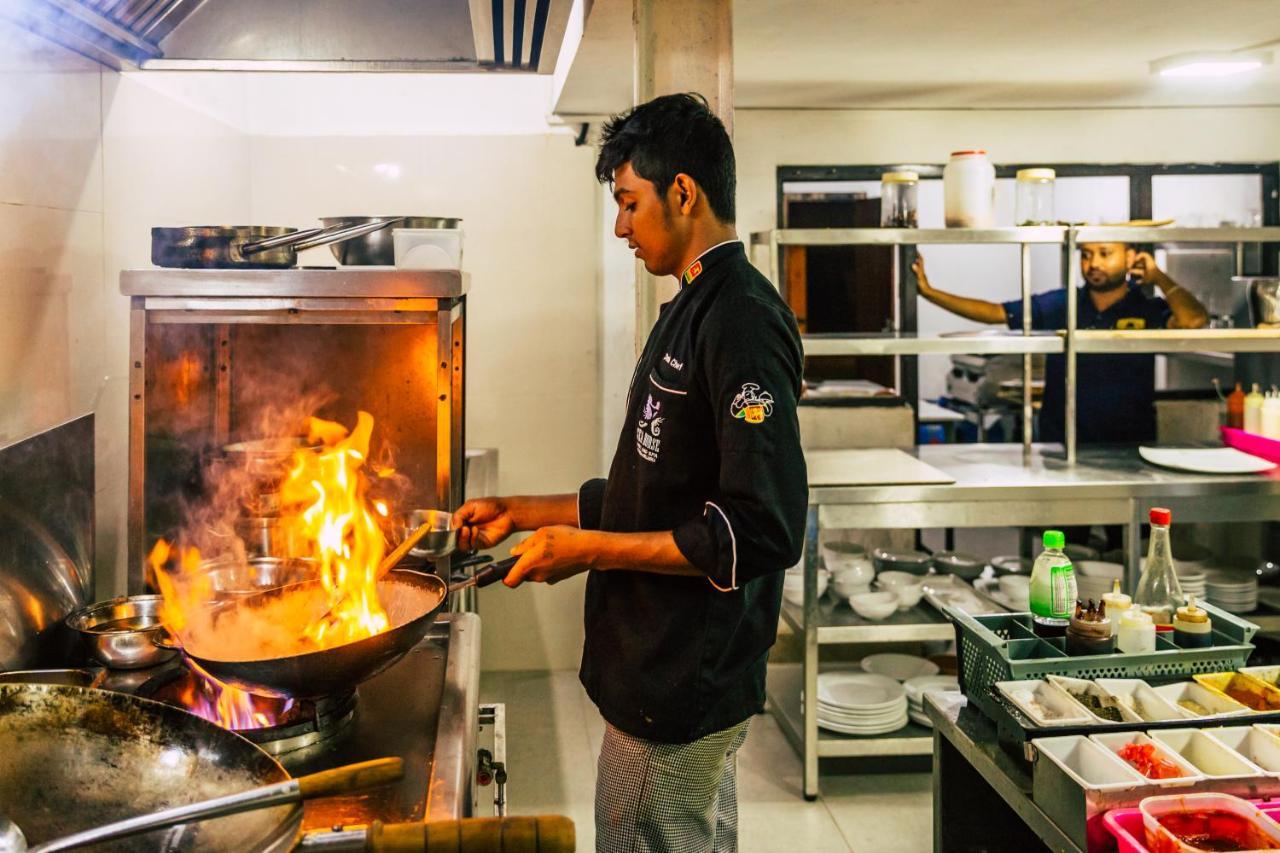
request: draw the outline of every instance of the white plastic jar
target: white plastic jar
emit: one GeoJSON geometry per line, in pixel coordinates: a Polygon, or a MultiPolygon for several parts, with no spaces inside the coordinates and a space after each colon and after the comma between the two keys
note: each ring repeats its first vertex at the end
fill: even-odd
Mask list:
{"type": "Polygon", "coordinates": [[[947,227],[968,228],[988,228],[994,224],[995,189],[995,170],[988,158],[985,150],[965,150],[951,153],[949,161],[944,170],[944,197],[945,223],[947,227]]]}
{"type": "Polygon", "coordinates": [[[1135,606],[1119,615],[1119,623],[1116,641],[1118,651],[1124,653],[1142,653],[1154,651],[1156,643],[1156,633],[1154,621],[1150,615],[1135,606]]]}
{"type": "Polygon", "coordinates": [[[1015,223],[1020,226],[1049,225],[1056,224],[1054,202],[1055,170],[1048,168],[1030,168],[1019,170],[1016,174],[1016,184],[1015,223]]]}

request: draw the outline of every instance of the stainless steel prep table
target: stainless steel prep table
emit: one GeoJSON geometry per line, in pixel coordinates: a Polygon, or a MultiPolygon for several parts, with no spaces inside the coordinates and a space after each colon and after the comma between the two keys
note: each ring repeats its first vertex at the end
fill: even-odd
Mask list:
{"type": "Polygon", "coordinates": [[[1025,851],[1045,848],[1072,853],[1083,853],[1082,849],[1032,801],[1032,766],[1007,753],[998,745],[995,725],[960,697],[927,695],[924,710],[934,724],[933,811],[933,850],[938,851],[1025,851]]]}
{"type": "MultiPolygon", "coordinates": [[[[774,667],[769,680],[769,700],[781,727],[805,761],[804,795],[811,800],[819,794],[818,767],[819,758],[889,755],[929,755],[933,742],[924,729],[913,725],[880,739],[818,732],[816,704],[807,703],[802,714],[798,692],[815,696],[820,644],[912,642],[955,639],[952,626],[922,604],[916,624],[903,624],[899,617],[884,623],[865,622],[846,607],[823,607],[816,598],[817,533],[818,528],[905,529],[952,527],[1053,527],[1090,524],[1125,524],[1130,575],[1140,564],[1140,528],[1151,505],[1171,507],[1177,522],[1262,521],[1280,519],[1280,475],[1203,475],[1159,469],[1142,461],[1135,447],[1081,447],[1075,464],[1067,464],[1058,445],[1035,445],[1026,463],[1020,445],[972,445],[924,445],[915,451],[919,459],[955,478],[954,485],[823,486],[810,489],[810,525],[805,547],[805,605],[800,609],[784,603],[783,619],[804,638],[804,661],[797,679],[794,668],[774,667]]],[[[1280,617],[1255,619],[1265,629],[1280,627],[1280,617]]]]}

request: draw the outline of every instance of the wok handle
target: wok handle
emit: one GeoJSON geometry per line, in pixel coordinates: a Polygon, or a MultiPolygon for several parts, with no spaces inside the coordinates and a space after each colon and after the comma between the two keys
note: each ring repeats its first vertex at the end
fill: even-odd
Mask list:
{"type": "Polygon", "coordinates": [[[288,247],[321,234],[326,229],[320,228],[311,228],[261,240],[240,244],[239,251],[241,255],[247,257],[276,248],[288,247]]]}
{"type": "Polygon", "coordinates": [[[387,825],[376,821],[368,828],[366,850],[372,853],[506,853],[572,853],[575,848],[575,828],[572,820],[563,816],[546,815],[482,818],[387,825]]]}
{"type": "Polygon", "coordinates": [[[296,778],[301,798],[305,800],[320,797],[342,795],[399,781],[404,775],[404,761],[398,757],[389,757],[349,765],[296,778]]]}
{"type": "Polygon", "coordinates": [[[295,251],[300,252],[308,249],[353,239],[382,229],[396,223],[402,222],[406,217],[395,217],[349,226],[341,227],[336,230],[326,229],[324,233],[298,243],[294,245],[295,251]]]}

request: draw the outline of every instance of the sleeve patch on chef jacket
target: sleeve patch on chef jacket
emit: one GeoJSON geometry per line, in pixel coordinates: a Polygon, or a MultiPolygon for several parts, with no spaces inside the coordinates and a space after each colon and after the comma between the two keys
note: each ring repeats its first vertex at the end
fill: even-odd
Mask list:
{"type": "Polygon", "coordinates": [[[1140,317],[1132,317],[1130,318],[1122,318],[1116,321],[1116,330],[1143,330],[1147,328],[1145,319],[1140,317]]]}
{"type": "Polygon", "coordinates": [[[748,382],[743,384],[742,389],[734,398],[730,406],[730,413],[732,417],[744,420],[748,423],[755,424],[763,423],[765,419],[772,414],[774,403],[772,394],[767,391],[762,391],[759,384],[748,382]]]}

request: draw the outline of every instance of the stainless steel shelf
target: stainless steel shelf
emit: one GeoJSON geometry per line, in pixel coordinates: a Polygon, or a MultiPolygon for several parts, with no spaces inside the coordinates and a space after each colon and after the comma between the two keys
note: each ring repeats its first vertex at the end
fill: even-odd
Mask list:
{"type": "Polygon", "coordinates": [[[883,355],[1063,353],[1065,348],[1063,338],[1056,332],[1026,335],[942,336],[919,336],[908,333],[836,335],[805,335],[802,339],[805,356],[883,355]]]}
{"type": "Polygon", "coordinates": [[[832,245],[874,245],[979,244],[999,243],[1012,244],[1036,243],[1043,244],[1062,244],[1065,240],[1067,228],[1058,226],[1036,226],[981,229],[946,228],[942,229],[866,228],[779,229],[773,232],[758,232],[752,235],[752,244],[765,244],[775,237],[778,245],[815,246],[832,245]]]}
{"type": "MultiPolygon", "coordinates": [[[[827,595],[818,602],[817,619],[817,637],[820,644],[950,641],[955,639],[955,627],[925,602],[906,611],[899,611],[883,621],[868,621],[859,616],[844,602],[836,604],[827,595]]],[[[784,600],[782,607],[782,618],[798,634],[804,633],[804,617],[802,608],[784,600]]]]}
{"type": "Polygon", "coordinates": [[[1199,329],[1195,330],[1078,330],[1075,335],[1076,351],[1082,353],[1163,353],[1211,351],[1221,353],[1250,352],[1270,352],[1280,349],[1280,330],[1268,329],[1199,329]]]}
{"type": "Polygon", "coordinates": [[[1081,226],[1074,229],[1076,243],[1093,242],[1157,243],[1186,242],[1237,243],[1280,242],[1280,227],[1259,228],[1233,227],[1203,228],[1175,227],[1171,226],[1139,228],[1123,226],[1081,226]]]}
{"type": "MultiPolygon", "coordinates": [[[[911,722],[903,728],[885,735],[873,736],[844,735],[819,728],[817,740],[817,754],[820,758],[833,757],[925,756],[933,753],[933,729],[911,722]]],[[[767,693],[770,705],[784,734],[802,756],[804,752],[803,723],[800,701],[803,679],[801,667],[796,664],[777,664],[768,666],[767,693]]]]}
{"type": "Polygon", "coordinates": [[[193,298],[271,298],[420,298],[451,299],[466,295],[469,284],[469,274],[456,270],[411,270],[392,267],[341,267],[330,269],[264,269],[195,270],[155,268],[123,271],[120,275],[120,292],[130,296],[193,298]]]}

